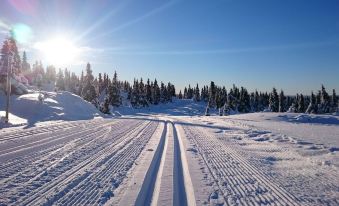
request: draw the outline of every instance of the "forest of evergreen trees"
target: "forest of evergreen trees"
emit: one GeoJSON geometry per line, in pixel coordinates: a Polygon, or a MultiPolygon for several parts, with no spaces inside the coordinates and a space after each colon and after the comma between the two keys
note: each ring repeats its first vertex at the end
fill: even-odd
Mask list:
{"type": "MultiPolygon", "coordinates": [[[[210,109],[218,109],[220,115],[227,115],[238,112],[243,113],[264,111],[279,112],[313,113],[318,114],[338,112],[338,97],[333,89],[331,94],[327,93],[326,88],[322,85],[320,90],[315,94],[313,92],[309,95],[297,94],[294,96],[286,96],[282,89],[279,93],[274,87],[270,93],[254,91],[250,93],[246,88],[234,86],[228,90],[224,87],[217,86],[213,81],[208,86],[204,86],[200,89],[198,84],[194,87],[189,86],[184,88],[183,93],[181,90],[177,93],[174,85],[170,83],[165,84],[156,80],[152,81],[148,79],[145,83],[142,79],[134,79],[133,85],[126,81],[120,81],[115,70],[111,79],[107,73],[102,74],[100,72],[97,77],[94,77],[90,63],[87,64],[84,72],[79,76],[67,69],[58,69],[57,73],[55,66],[48,66],[44,68],[41,62],[36,61],[31,67],[27,61],[27,57],[25,52],[20,56],[14,39],[9,39],[9,41],[4,41],[1,51],[1,61],[2,65],[7,65],[7,55],[11,49],[14,54],[13,65],[13,75],[20,76],[27,80],[27,84],[35,85],[40,88],[44,83],[55,84],[55,89],[58,90],[71,92],[80,96],[85,100],[95,105],[101,112],[106,113],[110,112],[109,106],[119,107],[122,103],[122,98],[124,94],[134,108],[146,107],[163,103],[172,102],[172,98],[185,99],[191,99],[197,102],[206,102],[206,115],[210,115],[210,109]]],[[[1,76],[0,82],[4,82],[4,75],[1,76]]]]}
{"type": "Polygon", "coordinates": [[[191,86],[185,87],[183,95],[179,90],[178,99],[192,99],[195,101],[205,101],[207,104],[206,111],[206,115],[209,115],[210,108],[218,109],[220,115],[227,115],[240,112],[240,113],[257,112],[263,111],[280,112],[309,113],[318,114],[338,112],[338,96],[333,88],[331,96],[328,94],[324,86],[322,85],[320,90],[315,94],[312,92],[310,96],[308,96],[301,94],[296,94],[296,96],[286,96],[282,89],[279,94],[275,87],[271,92],[259,92],[257,91],[249,93],[247,89],[243,87],[238,87],[234,85],[228,92],[225,87],[216,86],[212,80],[211,85],[202,87],[201,92],[198,83],[195,88],[191,88],[191,86]]]}

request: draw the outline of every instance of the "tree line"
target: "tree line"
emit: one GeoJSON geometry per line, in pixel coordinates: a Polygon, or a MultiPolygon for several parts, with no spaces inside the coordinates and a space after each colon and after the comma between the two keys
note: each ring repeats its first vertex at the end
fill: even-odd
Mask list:
{"type": "Polygon", "coordinates": [[[262,111],[279,112],[309,113],[318,114],[337,112],[338,110],[338,97],[334,88],[331,95],[325,89],[324,85],[322,85],[320,90],[315,94],[312,92],[310,96],[306,96],[302,94],[297,94],[294,96],[286,96],[282,89],[279,94],[275,87],[271,92],[257,92],[259,91],[250,92],[244,87],[238,87],[234,85],[228,92],[225,87],[216,86],[214,82],[212,81],[209,86],[203,86],[200,91],[198,83],[193,89],[190,85],[184,88],[184,92],[179,91],[178,98],[181,99],[192,99],[197,102],[202,101],[207,103],[205,115],[210,115],[210,109],[219,109],[219,115],[228,115],[234,113],[239,113],[258,112],[262,111]]]}

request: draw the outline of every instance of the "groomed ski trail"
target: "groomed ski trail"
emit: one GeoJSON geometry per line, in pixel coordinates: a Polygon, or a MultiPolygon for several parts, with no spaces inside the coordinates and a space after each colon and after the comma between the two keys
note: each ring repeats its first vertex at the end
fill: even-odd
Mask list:
{"type": "Polygon", "coordinates": [[[180,136],[178,134],[175,124],[168,120],[164,120],[165,124],[163,134],[156,152],[153,158],[152,163],[149,168],[141,190],[135,203],[135,205],[196,205],[191,179],[188,168],[187,160],[185,154],[185,149],[180,136]]]}

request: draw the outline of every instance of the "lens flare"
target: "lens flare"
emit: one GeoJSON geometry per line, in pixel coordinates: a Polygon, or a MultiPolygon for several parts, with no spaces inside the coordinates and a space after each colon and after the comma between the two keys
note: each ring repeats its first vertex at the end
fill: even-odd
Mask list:
{"type": "Polygon", "coordinates": [[[28,43],[32,40],[33,34],[32,30],[28,25],[19,23],[21,24],[15,24],[12,28],[12,34],[16,41],[22,44],[24,44],[28,43]]]}

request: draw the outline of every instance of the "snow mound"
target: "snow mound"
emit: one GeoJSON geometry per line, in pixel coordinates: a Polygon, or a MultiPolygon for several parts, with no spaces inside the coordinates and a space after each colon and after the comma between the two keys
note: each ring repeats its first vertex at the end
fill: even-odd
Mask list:
{"type": "MultiPolygon", "coordinates": [[[[18,96],[11,96],[10,113],[10,125],[14,126],[17,125],[27,124],[29,126],[34,126],[38,122],[50,121],[63,120],[71,121],[80,120],[85,120],[92,119],[97,117],[101,117],[102,115],[93,105],[85,101],[80,97],[76,95],[69,92],[42,92],[42,94],[36,92],[18,96]]],[[[5,104],[6,106],[5,96],[0,94],[0,115],[4,117],[5,104]]]]}

